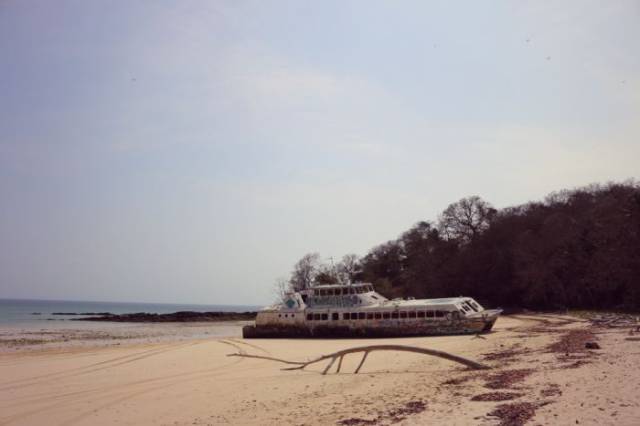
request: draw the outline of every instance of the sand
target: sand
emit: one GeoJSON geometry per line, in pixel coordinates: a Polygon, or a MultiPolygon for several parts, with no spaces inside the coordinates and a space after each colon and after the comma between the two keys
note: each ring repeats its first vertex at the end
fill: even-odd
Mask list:
{"type": "MultiPolygon", "coordinates": [[[[216,324],[202,324],[176,329],[193,333],[181,334],[169,325],[155,330],[146,341],[141,328],[135,338],[72,339],[47,343],[15,344],[0,354],[0,425],[116,425],[164,424],[169,425],[284,425],[447,424],[451,425],[542,424],[640,425],[640,341],[630,340],[627,329],[594,329],[587,323],[566,316],[523,315],[499,318],[494,332],[481,337],[463,336],[362,340],[244,340],[238,336],[239,325],[221,332],[216,324]],[[284,365],[272,361],[226,356],[238,352],[302,361],[348,347],[382,343],[403,344],[442,350],[483,362],[494,368],[487,371],[471,371],[450,361],[418,354],[389,352],[371,353],[359,374],[352,374],[361,358],[354,354],[345,359],[340,373],[320,374],[325,365],[317,365],[303,371],[281,371],[284,365]],[[584,350],[584,340],[597,340],[602,350],[584,350]]],[[[118,332],[127,337],[126,327],[118,332]]]]}

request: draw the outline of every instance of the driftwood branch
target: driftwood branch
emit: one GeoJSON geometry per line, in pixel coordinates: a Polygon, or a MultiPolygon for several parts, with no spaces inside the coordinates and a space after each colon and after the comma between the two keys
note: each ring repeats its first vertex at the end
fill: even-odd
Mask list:
{"type": "Polygon", "coordinates": [[[322,372],[324,376],[332,367],[336,360],[338,360],[338,364],[336,373],[340,372],[344,356],[353,353],[364,352],[363,357],[355,371],[355,375],[359,372],[368,356],[371,351],[402,351],[434,356],[456,362],[464,365],[472,369],[489,369],[490,367],[472,360],[438,350],[422,348],[412,346],[396,345],[373,345],[347,349],[328,354],[309,361],[304,362],[290,361],[278,358],[240,353],[229,354],[228,356],[234,356],[269,360],[297,366],[285,368],[282,370],[298,370],[325,360],[331,360],[322,372]]]}

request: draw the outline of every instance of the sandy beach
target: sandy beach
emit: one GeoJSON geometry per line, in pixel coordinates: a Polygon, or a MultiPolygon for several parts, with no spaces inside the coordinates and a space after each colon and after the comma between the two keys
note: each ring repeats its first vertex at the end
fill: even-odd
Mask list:
{"type": "Polygon", "coordinates": [[[364,340],[244,340],[239,337],[240,324],[210,324],[125,326],[104,331],[94,330],[87,336],[66,332],[43,343],[38,335],[28,342],[4,329],[0,359],[0,425],[147,424],[178,425],[256,424],[324,425],[449,424],[459,425],[560,424],[638,425],[640,419],[640,342],[625,329],[596,328],[586,321],[567,316],[530,314],[500,317],[493,332],[482,337],[460,336],[364,340]],[[337,375],[335,365],[327,375],[320,374],[327,364],[318,364],[301,371],[281,371],[285,365],[269,360],[227,356],[235,352],[301,361],[350,347],[384,343],[416,346],[450,352],[490,365],[491,370],[473,371],[447,360],[418,354],[391,352],[372,352],[358,375],[353,373],[362,356],[356,353],[347,357],[337,375]],[[585,340],[599,343],[601,350],[584,349],[585,340]]]}

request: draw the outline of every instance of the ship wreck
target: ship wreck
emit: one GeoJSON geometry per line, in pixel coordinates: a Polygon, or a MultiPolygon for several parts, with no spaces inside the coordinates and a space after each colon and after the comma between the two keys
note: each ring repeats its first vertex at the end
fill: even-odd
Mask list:
{"type": "Polygon", "coordinates": [[[243,338],[350,337],[388,337],[463,334],[476,334],[490,332],[502,309],[485,309],[476,301],[469,297],[460,297],[429,299],[388,299],[376,292],[372,284],[367,283],[320,285],[304,290],[286,293],[283,297],[282,302],[265,308],[258,312],[254,325],[243,326],[243,338]]]}

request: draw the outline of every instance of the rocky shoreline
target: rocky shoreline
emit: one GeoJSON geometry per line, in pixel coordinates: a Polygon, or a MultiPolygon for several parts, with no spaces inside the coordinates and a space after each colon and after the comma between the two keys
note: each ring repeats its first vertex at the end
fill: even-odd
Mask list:
{"type": "Polygon", "coordinates": [[[256,316],[257,312],[220,312],[218,311],[212,312],[179,311],[181,312],[162,314],[141,312],[137,313],[120,314],[102,313],[97,316],[93,316],[78,318],[72,318],[71,321],[94,321],[117,322],[153,323],[176,322],[207,322],[230,321],[247,321],[254,320],[256,316]]]}

